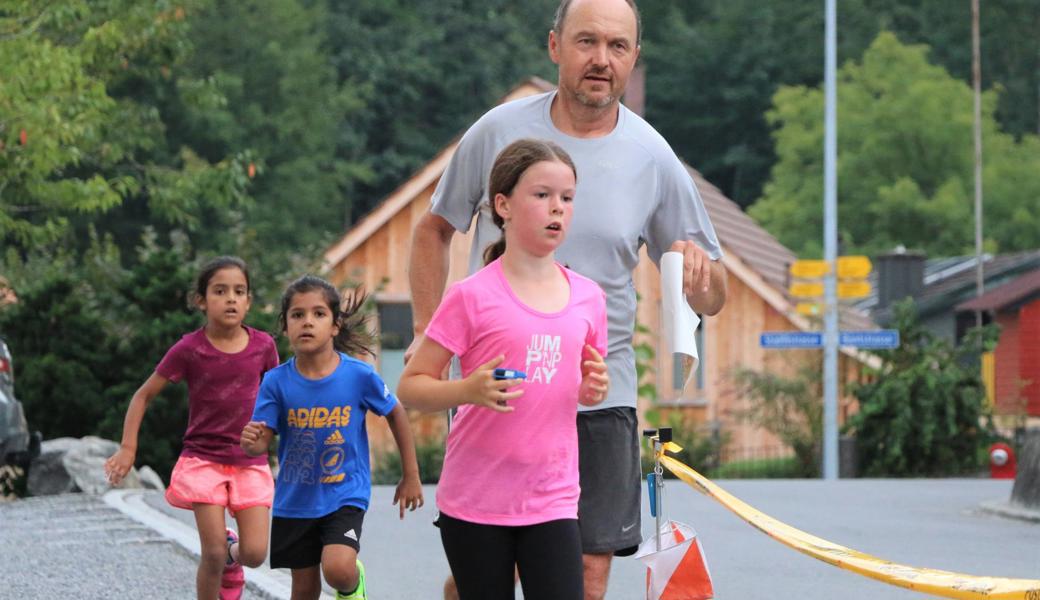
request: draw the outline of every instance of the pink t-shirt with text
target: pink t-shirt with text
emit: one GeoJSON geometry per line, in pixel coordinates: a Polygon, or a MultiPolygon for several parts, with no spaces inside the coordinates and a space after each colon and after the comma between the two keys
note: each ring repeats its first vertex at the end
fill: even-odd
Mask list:
{"type": "Polygon", "coordinates": [[[242,351],[232,354],[223,352],[214,347],[202,329],[184,335],[166,354],[155,369],[156,373],[172,382],[187,381],[189,397],[189,422],[184,436],[181,456],[193,456],[221,464],[236,465],[255,465],[267,463],[267,456],[251,457],[245,454],[239,443],[242,430],[252,414],[263,373],[278,366],[278,355],[273,338],[265,332],[244,326],[249,336],[248,344],[242,351]]]}
{"type": "Polygon", "coordinates": [[[524,371],[528,378],[519,386],[525,394],[509,403],[516,410],[505,414],[469,404],[459,407],[447,440],[445,460],[436,495],[438,509],[451,517],[480,524],[520,526],[576,517],[579,492],[576,416],[584,344],[588,344],[606,355],[607,325],[604,293],[593,281],[560,266],[570,285],[570,300],[563,310],[549,315],[526,306],[515,296],[503,274],[500,261],[495,262],[449,288],[425,333],[427,337],[459,356],[463,377],[500,354],[506,357],[501,367],[524,371]]]}

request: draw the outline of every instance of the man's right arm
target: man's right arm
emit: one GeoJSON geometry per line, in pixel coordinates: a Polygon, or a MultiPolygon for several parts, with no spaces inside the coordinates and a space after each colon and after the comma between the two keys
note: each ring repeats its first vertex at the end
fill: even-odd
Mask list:
{"type": "Polygon", "coordinates": [[[409,265],[409,282],[412,296],[413,328],[414,338],[405,354],[405,363],[411,358],[423,336],[426,328],[442,297],[445,290],[449,266],[450,248],[455,229],[446,219],[428,210],[420,219],[414,230],[409,265]]]}

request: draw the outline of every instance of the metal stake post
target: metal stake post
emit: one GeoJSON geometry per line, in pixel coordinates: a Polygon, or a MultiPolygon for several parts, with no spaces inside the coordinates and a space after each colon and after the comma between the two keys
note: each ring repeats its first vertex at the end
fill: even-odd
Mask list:
{"type": "Polygon", "coordinates": [[[661,428],[657,430],[644,430],[643,435],[651,441],[651,446],[654,452],[654,467],[653,476],[654,504],[653,511],[655,518],[655,538],[657,551],[661,551],[661,525],[664,487],[663,468],[660,462],[660,456],[664,445],[672,440],[672,428],[661,428]]]}

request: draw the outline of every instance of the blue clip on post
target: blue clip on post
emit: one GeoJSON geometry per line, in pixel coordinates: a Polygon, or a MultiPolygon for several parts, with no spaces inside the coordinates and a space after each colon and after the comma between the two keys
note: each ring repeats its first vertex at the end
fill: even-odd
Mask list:
{"type": "Polygon", "coordinates": [[[656,477],[655,473],[651,472],[646,475],[651,516],[656,518],[657,514],[656,489],[656,482],[655,484],[656,477]]]}

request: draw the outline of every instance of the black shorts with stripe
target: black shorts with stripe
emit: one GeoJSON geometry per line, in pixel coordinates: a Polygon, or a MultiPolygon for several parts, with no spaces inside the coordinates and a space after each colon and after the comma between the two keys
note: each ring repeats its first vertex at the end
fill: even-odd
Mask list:
{"type": "Polygon", "coordinates": [[[332,513],[318,518],[298,518],[272,517],[270,567],[297,569],[320,565],[323,546],[339,544],[349,546],[360,552],[360,540],[365,511],[355,506],[345,506],[332,513]]]}

